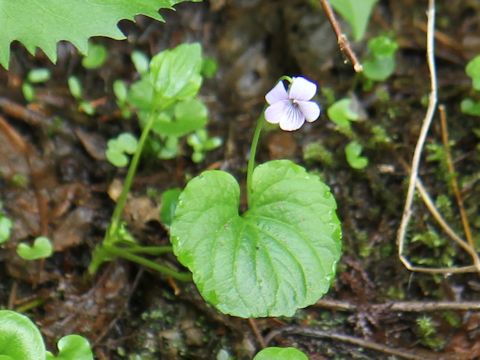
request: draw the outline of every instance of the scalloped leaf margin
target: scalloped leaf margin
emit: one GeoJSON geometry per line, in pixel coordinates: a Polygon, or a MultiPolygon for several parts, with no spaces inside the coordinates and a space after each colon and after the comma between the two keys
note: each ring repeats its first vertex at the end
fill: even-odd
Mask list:
{"type": "Polygon", "coordinates": [[[341,234],[340,223],[335,212],[336,203],[329,189],[317,176],[307,173],[305,169],[287,160],[275,160],[257,166],[253,172],[252,195],[249,210],[239,215],[240,189],[238,182],[227,172],[215,170],[205,172],[190,181],[180,196],[171,229],[171,240],[174,252],[180,262],[192,271],[194,281],[203,297],[223,313],[241,317],[292,316],[296,310],[313,304],[328,291],[335,274],[336,266],[341,254],[341,234]]]}

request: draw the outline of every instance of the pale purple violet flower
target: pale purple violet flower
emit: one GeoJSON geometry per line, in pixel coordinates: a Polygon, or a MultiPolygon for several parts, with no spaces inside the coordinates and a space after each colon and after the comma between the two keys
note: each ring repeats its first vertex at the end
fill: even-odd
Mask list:
{"type": "Polygon", "coordinates": [[[265,118],[269,123],[278,124],[282,130],[291,131],[297,130],[303,125],[305,121],[312,122],[316,120],[320,114],[320,107],[315,102],[310,101],[316,93],[317,87],[314,83],[309,81],[302,77],[294,77],[287,93],[287,91],[282,81],[278,82],[276,86],[266,94],[265,99],[269,105],[265,111],[265,118]]]}

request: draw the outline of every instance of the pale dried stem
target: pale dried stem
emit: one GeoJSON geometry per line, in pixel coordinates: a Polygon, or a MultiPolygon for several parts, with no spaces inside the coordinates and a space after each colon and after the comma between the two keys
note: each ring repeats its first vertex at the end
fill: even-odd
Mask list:
{"type": "Polygon", "coordinates": [[[474,301],[462,301],[458,302],[450,301],[441,301],[437,302],[433,301],[403,301],[375,304],[359,305],[345,301],[322,299],[317,301],[314,306],[337,311],[348,311],[352,312],[360,309],[388,311],[397,312],[431,312],[452,310],[453,311],[480,311],[480,302],[474,301]]]}
{"type": "Polygon", "coordinates": [[[265,338],[267,344],[277,336],[281,334],[293,334],[317,338],[324,338],[347,343],[367,349],[373,350],[387,354],[397,356],[398,358],[414,360],[431,360],[438,359],[438,356],[429,352],[413,351],[405,349],[395,348],[368,340],[359,338],[353,336],[341,334],[330,331],[293,326],[289,326],[281,329],[271,331],[265,338]]]}
{"type": "Polygon", "coordinates": [[[444,274],[474,272],[480,272],[480,267],[477,261],[478,255],[472,246],[456,235],[454,231],[450,228],[438,211],[429,196],[418,177],[418,173],[421,157],[428,132],[435,112],[437,101],[437,80],[434,56],[435,10],[435,0],[429,0],[429,5],[427,13],[427,59],[429,70],[431,87],[428,106],[426,114],[424,118],[412,161],[408,190],[403,213],[397,235],[398,253],[399,258],[406,268],[411,271],[428,273],[433,274],[444,274]],[[404,254],[405,244],[405,236],[412,213],[412,208],[415,191],[417,187],[422,198],[432,214],[449,236],[460,246],[471,255],[474,260],[474,265],[459,267],[437,268],[429,268],[413,266],[404,254]]]}

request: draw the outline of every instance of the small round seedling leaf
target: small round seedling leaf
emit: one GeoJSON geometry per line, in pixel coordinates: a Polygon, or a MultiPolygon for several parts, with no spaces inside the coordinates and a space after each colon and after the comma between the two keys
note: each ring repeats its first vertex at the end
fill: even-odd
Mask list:
{"type": "Polygon", "coordinates": [[[478,55],[470,61],[467,65],[465,70],[467,75],[472,79],[473,84],[473,88],[478,91],[480,91],[480,55],[478,55]]]}
{"type": "Polygon", "coordinates": [[[51,75],[49,70],[45,68],[37,68],[39,69],[34,69],[29,72],[27,76],[27,80],[31,83],[41,83],[45,82],[49,80],[51,75]]]}
{"type": "Polygon", "coordinates": [[[128,90],[127,86],[124,81],[120,80],[116,80],[113,84],[113,91],[117,99],[120,103],[124,103],[127,99],[128,94],[128,90]]]}
{"type": "Polygon", "coordinates": [[[87,69],[96,69],[101,67],[105,62],[108,56],[108,52],[105,46],[99,44],[89,43],[87,55],[82,59],[82,65],[87,69]]]}
{"type": "Polygon", "coordinates": [[[179,197],[182,189],[176,188],[172,188],[162,193],[161,197],[160,218],[163,224],[170,226],[172,222],[178,202],[179,197]]]}
{"type": "Polygon", "coordinates": [[[468,98],[461,101],[461,109],[462,113],[473,116],[480,116],[480,101],[478,102],[477,102],[470,98],[468,98]]]}
{"type": "Polygon", "coordinates": [[[77,99],[80,99],[82,95],[82,86],[78,78],[74,76],[70,76],[68,79],[68,84],[69,90],[72,96],[77,99]]]}
{"type": "Polygon", "coordinates": [[[143,53],[139,51],[133,51],[131,58],[137,72],[141,75],[149,71],[149,65],[150,61],[148,57],[143,53]]]}
{"type": "Polygon", "coordinates": [[[118,136],[117,140],[121,148],[124,152],[128,154],[134,154],[137,148],[138,142],[135,136],[129,133],[123,133],[118,136]]]}
{"type": "Polygon", "coordinates": [[[127,165],[128,165],[128,158],[123,152],[118,150],[118,149],[114,147],[112,148],[107,148],[106,152],[105,152],[107,160],[113,165],[117,167],[123,167],[127,165]]]}
{"type": "Polygon", "coordinates": [[[315,176],[307,173],[305,169],[287,160],[276,160],[260,165],[254,169],[249,210],[239,215],[240,190],[237,181],[228,173],[221,171],[207,171],[190,181],[180,196],[171,230],[171,239],[174,251],[180,262],[192,271],[194,281],[204,298],[222,312],[241,317],[292,316],[297,309],[313,304],[327,291],[334,276],[336,264],[341,254],[341,233],[339,221],[335,213],[336,203],[327,186],[315,176]]]}
{"type": "Polygon", "coordinates": [[[47,354],[47,360],[94,360],[93,355],[89,341],[83,337],[78,335],[69,335],[64,337],[63,337],[58,341],[57,346],[59,350],[59,354],[55,357],[50,353],[47,354]]]}
{"type": "Polygon", "coordinates": [[[0,214],[0,244],[2,244],[9,240],[11,233],[11,229],[13,225],[12,221],[4,215],[0,214]]]}
{"type": "Polygon", "coordinates": [[[290,347],[286,348],[274,347],[269,347],[262,350],[255,356],[253,360],[308,360],[308,357],[301,351],[295,348],[290,347]]]}
{"type": "Polygon", "coordinates": [[[355,141],[351,141],[345,148],[345,152],[347,161],[351,167],[355,169],[360,169],[358,170],[365,168],[368,164],[368,159],[365,157],[361,156],[362,148],[361,144],[355,141]]]}
{"type": "Polygon", "coordinates": [[[40,332],[34,323],[25,316],[10,310],[0,310],[0,355],[3,359],[20,360],[45,360],[45,346],[40,332]]]}
{"type": "Polygon", "coordinates": [[[353,121],[359,120],[360,117],[358,113],[354,111],[352,104],[352,100],[348,98],[345,98],[338,101],[333,104],[328,108],[327,113],[328,117],[340,128],[347,129],[351,129],[350,122],[353,121]]]}
{"type": "Polygon", "coordinates": [[[32,246],[22,243],[18,244],[17,249],[17,254],[25,260],[35,260],[45,258],[51,256],[53,252],[53,248],[51,243],[49,239],[43,236],[36,238],[32,246]]]}

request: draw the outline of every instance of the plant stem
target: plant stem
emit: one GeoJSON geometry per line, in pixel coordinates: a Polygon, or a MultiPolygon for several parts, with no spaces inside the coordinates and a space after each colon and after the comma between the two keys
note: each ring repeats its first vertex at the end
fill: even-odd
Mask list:
{"type": "Polygon", "coordinates": [[[163,254],[170,253],[173,251],[171,246],[130,246],[125,249],[129,252],[136,254],[145,254],[153,256],[158,256],[163,254]]]}
{"type": "Polygon", "coordinates": [[[249,206],[253,192],[252,185],[252,178],[255,165],[255,158],[259,140],[261,131],[263,127],[265,119],[263,114],[264,112],[263,110],[261,116],[258,118],[250,150],[250,154],[248,162],[247,173],[247,202],[249,206]]]}
{"type": "Polygon", "coordinates": [[[114,242],[120,225],[122,212],[123,212],[129,191],[133,182],[143,149],[144,146],[154,122],[156,112],[152,111],[149,116],[148,120],[143,130],[136,150],[129,167],[123,186],[112,216],[110,225],[107,231],[104,241],[106,243],[110,243],[114,242]]]}
{"type": "Polygon", "coordinates": [[[114,255],[139,264],[147,268],[151,269],[180,281],[189,282],[192,280],[191,274],[187,273],[182,273],[172,269],[169,267],[159,264],[156,262],[128,252],[123,249],[113,246],[106,245],[105,250],[110,254],[114,255]]]}

